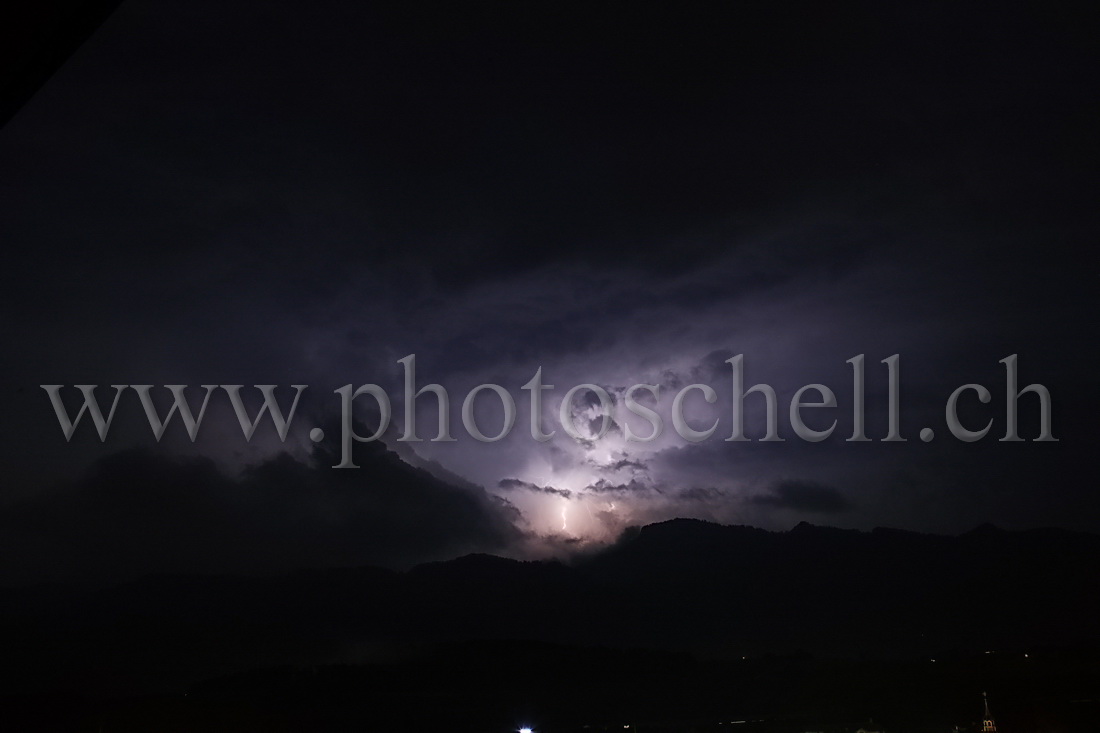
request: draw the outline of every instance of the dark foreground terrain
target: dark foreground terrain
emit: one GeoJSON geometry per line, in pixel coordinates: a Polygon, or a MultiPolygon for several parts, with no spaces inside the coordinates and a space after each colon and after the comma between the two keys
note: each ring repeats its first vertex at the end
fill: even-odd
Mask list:
{"type": "Polygon", "coordinates": [[[559,646],[533,642],[482,642],[436,646],[391,662],[356,665],[278,666],[207,679],[179,691],[103,697],[72,687],[3,698],[5,730],[54,731],[514,731],[526,726],[538,731],[751,731],[755,732],[852,731],[874,725],[893,731],[980,730],[981,692],[988,687],[1000,731],[1091,731],[1100,712],[1100,656],[1095,648],[950,656],[935,660],[850,661],[818,659],[806,656],[707,661],[673,653],[559,646]]]}
{"type": "Polygon", "coordinates": [[[42,586],[7,589],[0,596],[3,651],[1,721],[5,730],[97,731],[514,730],[682,730],[845,731],[875,725],[891,731],[945,731],[975,725],[981,714],[981,693],[988,690],[1000,731],[1088,731],[1100,714],[1100,649],[1096,644],[1100,599],[1096,586],[1100,541],[1093,535],[1054,531],[1006,532],[987,526],[956,538],[882,530],[866,533],[801,525],[784,533],[679,520],[632,530],[614,547],[568,564],[472,556],[398,572],[372,568],[307,571],[268,577],[155,576],[108,587],[42,586]]]}

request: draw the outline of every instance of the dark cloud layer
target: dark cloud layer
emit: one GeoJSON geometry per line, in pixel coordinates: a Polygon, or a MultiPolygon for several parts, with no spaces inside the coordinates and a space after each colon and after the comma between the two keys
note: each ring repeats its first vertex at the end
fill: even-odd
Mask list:
{"type": "Polygon", "coordinates": [[[500,489],[507,491],[522,490],[557,496],[568,499],[574,494],[571,491],[550,486],[542,486],[512,478],[506,478],[499,481],[497,485],[500,489]]]}
{"type": "Polygon", "coordinates": [[[152,572],[268,572],[298,567],[344,567],[374,564],[401,566],[474,552],[503,552],[521,541],[514,509],[480,491],[455,487],[405,463],[379,443],[365,445],[357,452],[358,470],[332,470],[333,456],[321,452],[303,462],[284,453],[231,477],[204,458],[175,458],[138,449],[110,456],[94,465],[86,475],[49,493],[0,509],[0,544],[5,560],[1,582],[54,580],[85,581],[117,580],[152,572]]]}
{"type": "Polygon", "coordinates": [[[751,500],[754,504],[818,513],[835,513],[844,511],[850,508],[850,503],[838,489],[813,482],[789,480],[777,483],[772,489],[771,493],[754,496],[751,500]]]}
{"type": "MultiPolygon", "coordinates": [[[[1090,448],[1095,429],[1095,273],[1084,264],[1097,234],[1093,90],[1097,69],[1088,11],[1023,3],[997,11],[867,4],[838,7],[733,6],[704,13],[589,7],[579,14],[554,6],[172,3],[130,0],[0,133],[3,267],[5,419],[0,427],[7,476],[0,491],[11,554],[65,567],[104,554],[120,567],[187,565],[196,539],[209,536],[208,563],[284,563],[397,562],[513,543],[531,533],[610,533],[627,524],[685,515],[782,528],[805,515],[830,513],[850,524],[956,532],[990,519],[1011,526],[1097,527],[1090,448]],[[463,394],[484,381],[505,385],[521,404],[514,434],[498,444],[425,442],[399,447],[386,472],[421,466],[429,478],[360,493],[367,470],[349,476],[303,459],[309,425],[300,421],[288,446],[241,442],[230,414],[213,412],[206,434],[191,446],[169,427],[164,452],[210,458],[215,463],[128,455],[85,468],[126,446],[153,447],[147,427],[127,411],[107,445],[82,430],[67,444],[38,384],[309,383],[303,414],[319,425],[331,414],[334,387],[377,381],[393,394],[395,422],[403,422],[398,358],[417,354],[419,380],[447,385],[456,417],[463,394]],[[823,382],[838,392],[837,434],[823,443],[727,444],[728,416],[710,443],[625,444],[620,416],[602,441],[529,440],[523,384],[542,366],[551,417],[566,388],[584,382],[605,385],[621,411],[623,389],[637,381],[660,385],[665,413],[675,390],[699,381],[716,387],[717,408],[695,400],[687,412],[693,425],[707,425],[731,400],[727,357],[746,354],[746,380],[775,386],[785,435],[789,398],[804,383],[823,382]],[[1003,434],[1001,357],[1019,352],[1022,378],[1051,388],[1057,444],[958,443],[945,433],[944,402],[955,386],[980,381],[994,393],[995,435],[1003,434]],[[867,353],[869,432],[880,438],[886,410],[881,358],[902,354],[904,444],[851,444],[849,357],[867,353]],[[126,554],[127,539],[145,533],[163,538],[149,558],[126,554]],[[915,436],[930,425],[938,437],[926,445],[915,436]],[[192,517],[189,530],[166,516],[192,517]]],[[[598,430],[597,401],[587,392],[572,406],[579,426],[598,430]]],[[[422,435],[436,422],[431,398],[416,409],[422,435]]],[[[753,401],[746,418],[759,438],[762,410],[753,401]]],[[[1026,401],[1020,423],[1033,427],[1038,410],[1026,401]]],[[[967,424],[989,418],[970,404],[967,424]]],[[[499,415],[479,407],[485,426],[499,415]]]]}

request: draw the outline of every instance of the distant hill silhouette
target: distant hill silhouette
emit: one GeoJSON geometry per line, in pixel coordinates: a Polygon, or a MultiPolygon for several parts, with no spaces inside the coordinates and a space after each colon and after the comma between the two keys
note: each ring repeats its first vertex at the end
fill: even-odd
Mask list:
{"type": "Polygon", "coordinates": [[[310,570],[268,577],[159,575],[99,590],[60,586],[0,590],[0,619],[6,652],[5,685],[19,689],[40,683],[86,685],[91,669],[92,686],[119,687],[183,683],[206,676],[272,664],[315,664],[370,661],[404,655],[424,644],[458,641],[524,639],[565,644],[660,649],[724,658],[798,652],[846,657],[932,656],[950,651],[1000,650],[1073,643],[1096,638],[1100,606],[1096,571],[1100,564],[1100,536],[1056,530],[1009,532],[986,526],[956,537],[880,529],[864,532],[801,524],[784,533],[680,519],[628,530],[615,545],[568,565],[553,561],[522,562],[482,554],[418,566],[405,573],[373,568],[310,570]]]}

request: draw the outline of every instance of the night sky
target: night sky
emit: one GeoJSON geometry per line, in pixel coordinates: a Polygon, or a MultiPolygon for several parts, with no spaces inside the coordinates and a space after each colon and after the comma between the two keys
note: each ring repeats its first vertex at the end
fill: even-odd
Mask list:
{"type": "MultiPolygon", "coordinates": [[[[879,526],[956,535],[988,521],[1006,528],[1100,529],[1095,492],[1097,163],[1095,22],[1078,7],[1015,2],[981,10],[956,6],[728,4],[723,10],[514,4],[180,3],[127,0],[0,130],[0,237],[5,253],[0,582],[127,577],[164,570],[251,571],[372,564],[400,567],[480,550],[520,558],[561,557],[614,541],[623,528],[682,516],[785,531],[801,521],[866,530],[879,526]],[[288,406],[291,384],[309,384],[285,445],[268,422],[246,443],[222,393],[193,445],[176,418],[158,445],[133,392],[124,393],[109,438],[102,444],[86,422],[67,443],[41,384],[98,384],[106,406],[112,384],[189,384],[197,408],[203,384],[278,384],[288,406]],[[688,444],[670,429],[654,443],[626,443],[618,423],[599,441],[573,441],[555,421],[563,393],[581,382],[602,385],[617,401],[632,383],[660,384],[665,423],[674,393],[692,382],[714,386],[717,403],[687,398],[692,425],[721,421],[712,440],[688,444]],[[394,400],[394,421],[382,444],[357,445],[358,470],[336,470],[338,386],[382,384],[394,400]],[[505,441],[480,444],[461,429],[461,399],[486,381],[507,387],[518,403],[516,426],[505,441]],[[781,443],[766,443],[760,396],[748,397],[748,443],[729,443],[730,356],[745,354],[746,386],[765,381],[778,392],[781,443]],[[402,443],[401,364],[415,353],[418,384],[440,383],[450,391],[454,443],[431,442],[437,419],[431,394],[418,401],[420,443],[402,443]],[[1004,357],[1019,354],[1020,388],[1037,381],[1051,390],[1054,442],[1038,442],[1038,399],[1021,397],[1021,443],[1004,443],[1004,357]],[[831,439],[809,444],[792,436],[786,408],[799,386],[826,383],[838,399],[831,439]],[[985,440],[964,444],[947,434],[943,406],[954,388],[975,381],[994,394],[988,407],[971,397],[960,412],[969,426],[995,421],[985,440]],[[851,357],[867,358],[867,443],[851,443],[851,357]],[[886,357],[901,354],[901,442],[886,442],[886,357]],[[526,384],[542,368],[551,441],[531,440],[526,384]],[[306,436],[319,425],[329,436],[316,445],[306,436]]],[[[501,412],[485,394],[478,415],[486,433],[496,432],[501,412]]],[[[572,410],[584,430],[597,413],[579,401],[572,410]]]]}

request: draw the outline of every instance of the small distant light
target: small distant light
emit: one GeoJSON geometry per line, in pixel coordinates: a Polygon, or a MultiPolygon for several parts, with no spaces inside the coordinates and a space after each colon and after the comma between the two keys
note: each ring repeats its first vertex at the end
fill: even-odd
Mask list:
{"type": "Polygon", "coordinates": [[[937,662],[935,661],[937,660],[933,658],[933,659],[929,660],[933,663],[937,662]]]}
{"type": "Polygon", "coordinates": [[[1023,656],[1025,657],[1023,658],[1029,658],[1029,656],[1026,652],[1023,656]]]}
{"type": "Polygon", "coordinates": [[[518,730],[518,733],[533,733],[532,729],[528,727],[523,727],[518,730]]]}

